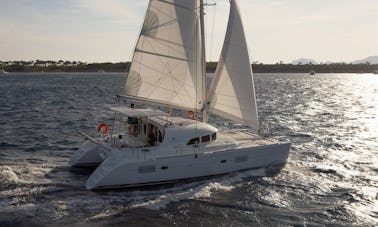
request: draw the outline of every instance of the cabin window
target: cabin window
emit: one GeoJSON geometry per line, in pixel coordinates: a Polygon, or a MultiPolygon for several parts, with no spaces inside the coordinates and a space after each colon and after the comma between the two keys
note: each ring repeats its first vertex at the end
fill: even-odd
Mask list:
{"type": "Polygon", "coordinates": [[[204,136],[200,139],[202,139],[202,143],[210,142],[210,135],[205,135],[207,136],[204,136]]]}
{"type": "Polygon", "coordinates": [[[151,165],[147,166],[139,166],[138,171],[138,173],[150,173],[155,172],[155,166],[151,165]]]}
{"type": "Polygon", "coordinates": [[[146,128],[147,130],[146,124],[143,124],[143,132],[145,136],[147,132],[146,128]]]}
{"type": "Polygon", "coordinates": [[[215,141],[217,139],[217,135],[218,134],[214,133],[210,136],[212,137],[212,141],[215,141]]]}
{"type": "Polygon", "coordinates": [[[162,166],[161,169],[163,170],[167,170],[168,168],[168,166],[162,166]]]}
{"type": "Polygon", "coordinates": [[[222,160],[219,162],[224,163],[228,162],[226,161],[228,160],[222,160]]]}
{"type": "Polygon", "coordinates": [[[163,141],[163,137],[161,132],[159,129],[158,134],[158,139],[160,143],[163,141]]]}
{"type": "Polygon", "coordinates": [[[191,145],[200,143],[200,138],[198,137],[196,138],[194,138],[190,140],[187,144],[187,145],[191,145]]]}

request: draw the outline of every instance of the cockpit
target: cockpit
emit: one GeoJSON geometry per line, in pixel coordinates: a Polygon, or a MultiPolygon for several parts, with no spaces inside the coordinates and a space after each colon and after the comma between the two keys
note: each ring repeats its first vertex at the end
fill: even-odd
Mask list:
{"type": "Polygon", "coordinates": [[[137,109],[126,107],[117,107],[112,108],[116,113],[114,128],[112,131],[113,144],[116,146],[127,147],[138,147],[161,146],[190,146],[206,144],[216,140],[218,130],[214,127],[208,124],[186,118],[178,117],[170,117],[162,111],[149,109],[137,109]],[[118,137],[122,134],[122,142],[118,137]]]}

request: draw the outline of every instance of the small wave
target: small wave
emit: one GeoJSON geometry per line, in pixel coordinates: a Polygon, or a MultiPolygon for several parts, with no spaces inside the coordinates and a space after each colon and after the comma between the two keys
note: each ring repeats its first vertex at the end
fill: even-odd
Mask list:
{"type": "Polygon", "coordinates": [[[153,210],[159,210],[167,207],[167,205],[172,203],[190,199],[196,199],[201,198],[210,197],[213,193],[221,191],[231,191],[235,186],[230,185],[230,181],[225,180],[218,182],[196,182],[188,183],[184,185],[179,187],[175,187],[175,191],[163,190],[158,191],[152,195],[144,195],[134,196],[134,199],[138,201],[133,203],[130,207],[133,208],[139,208],[141,207],[153,210]]]}
{"type": "Polygon", "coordinates": [[[201,189],[190,198],[193,199],[208,197],[211,197],[211,194],[216,191],[230,191],[235,187],[230,184],[224,184],[217,182],[212,182],[201,189]]]}
{"type": "Polygon", "coordinates": [[[17,206],[8,206],[4,208],[5,209],[1,211],[5,213],[10,213],[14,214],[15,212],[20,213],[22,210],[22,213],[31,215],[35,212],[36,206],[36,204],[33,204],[29,203],[27,204],[23,204],[16,207],[17,206]]]}
{"type": "Polygon", "coordinates": [[[282,195],[282,192],[279,192],[272,190],[267,194],[262,196],[261,199],[265,202],[263,203],[273,205],[281,208],[290,207],[291,203],[282,195]]]}
{"type": "Polygon", "coordinates": [[[0,181],[3,183],[7,184],[12,183],[16,183],[20,182],[20,180],[18,176],[13,170],[11,167],[7,166],[0,166],[0,181]]]}
{"type": "Polygon", "coordinates": [[[24,151],[27,152],[33,152],[37,151],[37,149],[33,147],[27,147],[29,148],[25,148],[24,151]]]}
{"type": "Polygon", "coordinates": [[[19,146],[19,145],[11,143],[3,142],[1,142],[0,145],[0,147],[6,148],[10,148],[19,146]]]}
{"type": "Polygon", "coordinates": [[[327,169],[313,168],[312,171],[316,173],[320,173],[333,174],[337,174],[337,171],[332,169],[327,169]]]}
{"type": "Polygon", "coordinates": [[[344,176],[340,173],[333,169],[328,169],[316,168],[312,168],[311,171],[315,173],[324,174],[326,174],[337,177],[341,179],[344,179],[344,176]]]}

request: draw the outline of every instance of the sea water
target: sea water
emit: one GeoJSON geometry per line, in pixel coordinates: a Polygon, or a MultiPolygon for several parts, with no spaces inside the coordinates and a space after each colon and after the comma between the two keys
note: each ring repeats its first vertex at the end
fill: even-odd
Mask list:
{"type": "MultiPolygon", "coordinates": [[[[0,226],[81,225],[93,226],[101,225],[152,226],[255,226],[294,225],[299,226],[338,225],[378,226],[378,75],[368,74],[256,74],[255,79],[260,119],[265,128],[269,128],[273,138],[293,143],[287,166],[276,177],[264,177],[264,170],[247,171],[216,178],[173,185],[120,190],[92,191],[85,189],[85,182],[93,169],[76,169],[68,166],[68,161],[85,139],[76,132],[81,131],[93,136],[97,135],[96,126],[103,122],[112,123],[113,112],[108,108],[120,104],[115,95],[121,92],[127,74],[97,74],[37,73],[32,74],[12,73],[0,76],[0,226]]],[[[210,121],[222,129],[236,127],[232,122],[210,115],[210,121]]]]}

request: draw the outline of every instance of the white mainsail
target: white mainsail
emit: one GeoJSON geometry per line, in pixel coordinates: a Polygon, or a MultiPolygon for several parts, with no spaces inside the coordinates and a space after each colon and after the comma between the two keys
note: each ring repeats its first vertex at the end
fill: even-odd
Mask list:
{"type": "Polygon", "coordinates": [[[240,13],[236,0],[230,0],[231,5],[228,26],[221,54],[215,74],[209,92],[207,100],[208,105],[207,107],[208,111],[226,118],[249,126],[258,130],[259,126],[257,109],[254,85],[251,65],[244,31],[240,13]]]}
{"type": "Polygon", "coordinates": [[[132,62],[127,80],[125,84],[125,93],[126,97],[133,97],[153,103],[167,105],[171,105],[179,108],[200,110],[203,104],[204,96],[202,89],[201,49],[202,47],[200,17],[200,0],[150,0],[148,8],[141,33],[137,42],[132,62]]]}

